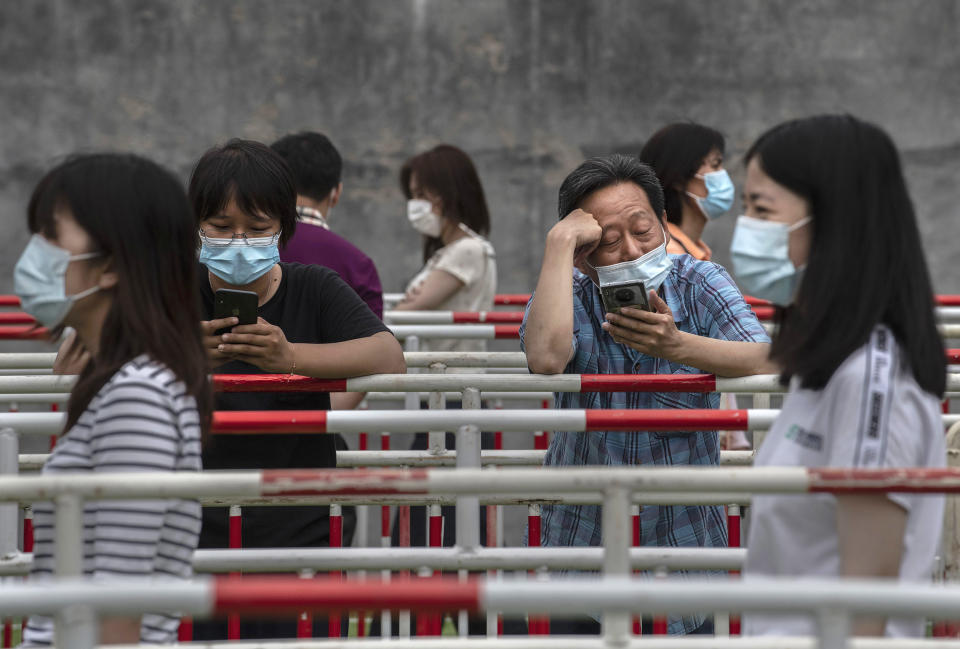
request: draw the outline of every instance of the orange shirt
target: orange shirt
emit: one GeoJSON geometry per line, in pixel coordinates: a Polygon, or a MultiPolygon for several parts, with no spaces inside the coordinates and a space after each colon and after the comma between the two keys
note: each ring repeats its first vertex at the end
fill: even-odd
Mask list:
{"type": "Polygon", "coordinates": [[[685,234],[679,226],[671,222],[667,222],[667,227],[671,235],[671,239],[666,248],[668,253],[675,254],[688,254],[698,260],[706,261],[710,261],[712,253],[711,249],[704,243],[702,239],[694,242],[685,234]]]}

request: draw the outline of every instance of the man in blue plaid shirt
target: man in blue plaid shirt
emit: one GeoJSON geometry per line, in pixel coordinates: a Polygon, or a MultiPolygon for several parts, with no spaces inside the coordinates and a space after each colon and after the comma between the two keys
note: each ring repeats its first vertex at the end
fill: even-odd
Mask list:
{"type": "MultiPolygon", "coordinates": [[[[611,155],[587,160],[567,177],[559,191],[559,223],[549,231],[537,290],[527,307],[520,339],[532,373],[670,374],[707,372],[729,377],[777,371],[768,361],[769,338],[723,267],[684,255],[668,255],[663,192],[653,171],[633,156],[611,155]],[[624,308],[618,314],[606,313],[598,287],[629,280],[644,281],[653,312],[624,308]]],[[[719,462],[718,432],[667,433],[639,432],[556,432],[546,456],[545,465],[715,465],[719,462]]],[[[645,506],[641,513],[641,544],[659,547],[727,547],[727,534],[722,506],[645,506]]],[[[718,408],[719,395],[715,393],[558,393],[555,398],[558,408],[650,409],[655,408],[718,408]]],[[[564,505],[542,508],[543,546],[601,546],[601,507],[564,505]]],[[[713,633],[712,622],[699,615],[669,618],[669,633],[713,633]]],[[[556,622],[557,631],[575,632],[575,627],[556,622]]]]}

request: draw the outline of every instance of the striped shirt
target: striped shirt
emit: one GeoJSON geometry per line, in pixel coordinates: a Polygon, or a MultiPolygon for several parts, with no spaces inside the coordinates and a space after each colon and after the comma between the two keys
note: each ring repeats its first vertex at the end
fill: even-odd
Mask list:
{"type": "MultiPolygon", "coordinates": [[[[99,390],[75,425],[61,438],[42,469],[43,474],[176,471],[199,471],[201,467],[200,425],[195,400],[170,370],[143,354],[125,365],[99,390]]],[[[189,579],[192,575],[192,557],[198,541],[201,524],[200,504],[194,500],[167,499],[163,500],[89,500],[84,507],[83,551],[83,575],[93,578],[125,578],[189,579]]],[[[49,501],[34,504],[34,528],[35,540],[31,581],[50,579],[54,571],[54,507],[49,501]]],[[[141,642],[170,643],[175,641],[180,617],[162,614],[144,614],[141,627],[141,642]]],[[[53,619],[32,615],[24,631],[22,647],[49,646],[53,641],[53,619]]]]}
{"type": "MultiPolygon", "coordinates": [[[[686,254],[670,256],[674,264],[660,291],[680,331],[719,340],[769,342],[768,336],[725,269],[715,263],[698,261],[686,254]]],[[[642,466],[715,465],[719,462],[718,432],[662,433],[644,431],[612,432],[555,432],[545,458],[544,465],[638,465],[642,466]]],[[[639,374],[669,374],[700,373],[699,369],[641,353],[617,342],[601,328],[605,313],[598,290],[589,277],[575,271],[573,285],[573,356],[564,373],[639,374]]],[[[641,512],[641,545],[657,547],[727,547],[726,526],[722,506],[667,506],[645,505],[641,512]]],[[[556,393],[556,408],[625,409],[691,409],[718,408],[718,393],[678,393],[623,392],[617,393],[556,393]]],[[[601,546],[601,507],[590,505],[558,505],[542,507],[542,545],[547,546],[601,546]]],[[[702,624],[703,616],[669,617],[669,633],[690,633],[702,624]]],[[[521,331],[521,343],[524,347],[526,316],[521,331]]]]}

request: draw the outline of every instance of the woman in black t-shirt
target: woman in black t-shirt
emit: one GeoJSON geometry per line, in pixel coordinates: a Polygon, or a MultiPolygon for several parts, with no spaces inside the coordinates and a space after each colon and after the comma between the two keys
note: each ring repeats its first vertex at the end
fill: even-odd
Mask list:
{"type": "MultiPolygon", "coordinates": [[[[201,280],[204,338],[210,365],[217,373],[287,373],[322,378],[338,378],[405,371],[402,349],[392,334],[348,285],[334,271],[318,266],[279,262],[278,247],[293,234],[297,221],[295,184],[286,163],[266,145],[250,141],[234,140],[208,151],[196,165],[188,191],[199,223],[200,261],[205,267],[201,280]],[[258,324],[237,326],[237,318],[212,319],[214,291],[221,288],[253,291],[259,296],[258,324]],[[231,330],[218,336],[215,331],[226,328],[231,330]]],[[[207,469],[300,468],[335,467],[337,435],[310,434],[214,435],[202,458],[207,469]]],[[[253,507],[243,510],[242,541],[244,547],[295,547],[326,546],[329,542],[327,507],[253,507]]],[[[218,393],[215,406],[219,410],[275,410],[330,409],[328,392],[262,393],[218,393]]],[[[200,548],[226,548],[228,536],[227,510],[207,508],[205,512],[200,548]]],[[[245,638],[294,637],[295,623],[284,624],[245,622],[240,633],[245,638]]],[[[223,638],[223,625],[195,625],[195,639],[223,638]]]]}

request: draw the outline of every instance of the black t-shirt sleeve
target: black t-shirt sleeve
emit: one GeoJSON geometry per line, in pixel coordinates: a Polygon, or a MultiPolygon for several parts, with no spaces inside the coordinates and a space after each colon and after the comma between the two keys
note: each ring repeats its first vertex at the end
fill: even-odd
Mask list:
{"type": "Polygon", "coordinates": [[[315,297],[323,306],[319,311],[319,327],[323,343],[333,343],[367,337],[390,330],[371,310],[359,295],[335,272],[328,272],[322,274],[322,281],[318,282],[315,297]]]}

